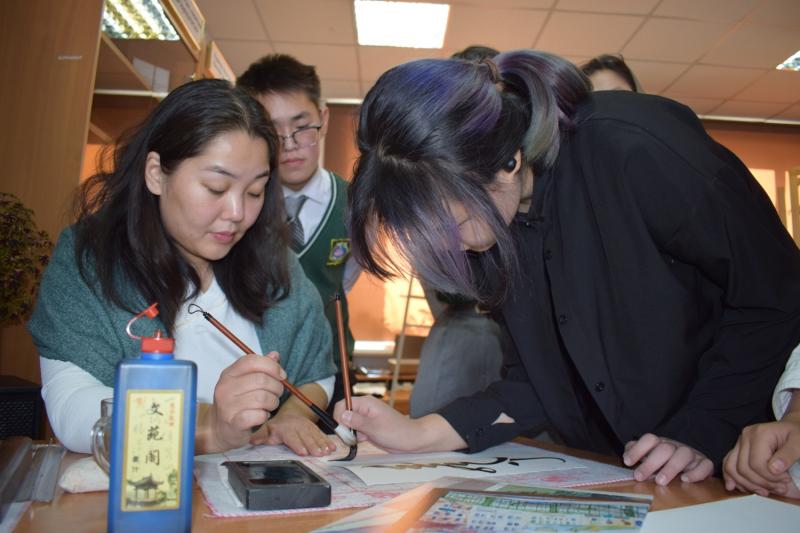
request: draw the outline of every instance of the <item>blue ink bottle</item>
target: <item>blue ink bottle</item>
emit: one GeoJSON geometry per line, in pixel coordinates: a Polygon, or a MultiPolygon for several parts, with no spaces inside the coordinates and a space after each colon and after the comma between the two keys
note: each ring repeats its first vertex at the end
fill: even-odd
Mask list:
{"type": "Polygon", "coordinates": [[[159,314],[154,303],[129,321],[126,331],[130,337],[141,341],[141,358],[124,359],[117,364],[115,375],[110,462],[110,485],[108,505],[108,531],[128,532],[165,531],[191,531],[193,466],[195,429],[197,369],[194,362],[174,359],[174,340],[163,336],[158,330],[153,337],[138,337],[131,332],[132,324],[143,316],[153,319],[159,314]]]}

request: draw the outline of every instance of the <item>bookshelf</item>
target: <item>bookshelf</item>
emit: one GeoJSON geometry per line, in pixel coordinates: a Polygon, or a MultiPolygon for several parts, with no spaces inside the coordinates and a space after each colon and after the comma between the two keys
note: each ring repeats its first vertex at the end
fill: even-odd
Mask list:
{"type": "MultiPolygon", "coordinates": [[[[0,19],[0,62],[5,68],[5,83],[0,84],[0,117],[5,133],[0,149],[5,171],[0,184],[0,190],[14,194],[33,211],[37,225],[55,241],[61,230],[72,222],[72,205],[74,193],[82,178],[93,170],[93,160],[101,146],[113,142],[123,132],[141,122],[169,90],[192,79],[215,75],[207,66],[204,20],[193,0],[160,0],[182,40],[176,41],[125,41],[113,39],[101,31],[103,0],[8,0],[3,3],[3,15],[0,19]],[[134,66],[138,59],[169,71],[169,84],[163,91],[153,90],[153,83],[134,66]]],[[[29,335],[23,325],[0,326],[0,374],[16,376],[40,383],[38,356],[29,335]]],[[[224,59],[217,58],[216,65],[224,65],[224,59]]]]}

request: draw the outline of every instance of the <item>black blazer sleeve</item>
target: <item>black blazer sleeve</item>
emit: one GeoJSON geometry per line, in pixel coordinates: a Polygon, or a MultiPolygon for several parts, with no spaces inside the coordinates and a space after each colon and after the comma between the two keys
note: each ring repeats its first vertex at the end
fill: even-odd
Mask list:
{"type": "Polygon", "coordinates": [[[468,397],[458,399],[439,410],[438,414],[444,417],[456,431],[467,443],[469,452],[478,452],[490,447],[510,440],[528,430],[542,426],[547,421],[538,397],[529,380],[513,342],[509,342],[504,348],[504,379],[494,383],[485,390],[468,397]],[[502,413],[512,418],[514,423],[494,423],[502,413]]]}

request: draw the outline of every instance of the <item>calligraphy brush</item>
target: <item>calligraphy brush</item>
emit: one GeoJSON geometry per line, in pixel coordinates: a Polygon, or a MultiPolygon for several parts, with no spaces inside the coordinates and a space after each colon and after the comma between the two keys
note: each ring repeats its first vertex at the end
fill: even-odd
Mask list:
{"type": "MultiPolygon", "coordinates": [[[[298,389],[286,379],[282,379],[281,382],[284,386],[287,389],[306,405],[319,417],[322,422],[338,435],[345,444],[352,447],[357,442],[356,438],[351,429],[339,424],[330,416],[315,404],[298,389]]],[[[191,304],[188,309],[190,315],[200,311],[202,316],[246,354],[252,354],[256,353],[245,344],[221,323],[217,320],[209,313],[196,304],[191,304]]]]}
{"type": "MultiPolygon", "coordinates": [[[[339,346],[340,362],[340,369],[342,378],[346,409],[352,412],[352,391],[350,381],[349,367],[345,339],[343,315],[341,300],[341,295],[338,290],[333,297],[335,306],[338,342],[339,346]]],[[[350,447],[348,455],[334,461],[350,461],[355,458],[357,452],[358,442],[356,438],[354,443],[350,445],[350,447]]],[[[356,436],[356,431],[352,429],[354,437],[356,436]]]]}

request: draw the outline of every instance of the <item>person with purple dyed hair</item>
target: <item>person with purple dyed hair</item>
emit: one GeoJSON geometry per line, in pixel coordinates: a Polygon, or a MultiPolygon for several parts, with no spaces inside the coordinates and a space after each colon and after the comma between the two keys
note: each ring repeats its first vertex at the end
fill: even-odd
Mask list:
{"type": "MultiPolygon", "coordinates": [[[[416,418],[435,411],[459,397],[469,395],[484,388],[500,378],[501,374],[503,348],[508,341],[501,327],[478,307],[475,300],[457,295],[428,290],[423,286],[434,321],[422,346],[416,377],[409,401],[409,415],[416,418]]],[[[471,45],[451,55],[451,58],[477,62],[497,55],[500,51],[481,45],[471,45]]]]}
{"type": "Polygon", "coordinates": [[[744,426],[768,418],[771,392],[800,336],[800,254],[765,193],[738,158],[709,137],[690,108],[658,96],[619,91],[592,92],[588,78],[570,62],[549,54],[529,50],[506,52],[480,62],[428,59],[403,64],[384,73],[366,97],[361,110],[357,137],[360,155],[349,191],[350,231],[355,257],[366,270],[383,279],[410,268],[432,288],[474,298],[491,307],[510,335],[514,349],[505,354],[503,380],[418,419],[406,418],[375,398],[355,398],[352,412],[337,404],[336,418],[379,446],[401,453],[465,449],[476,452],[549,423],[568,446],[621,455],[637,479],[699,481],[716,470],[744,426]]]}

